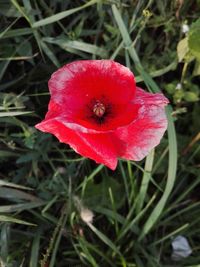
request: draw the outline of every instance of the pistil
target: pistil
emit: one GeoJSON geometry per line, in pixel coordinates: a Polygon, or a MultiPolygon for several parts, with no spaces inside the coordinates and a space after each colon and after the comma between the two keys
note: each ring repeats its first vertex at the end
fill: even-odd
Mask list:
{"type": "Polygon", "coordinates": [[[105,114],[106,109],[104,104],[99,101],[96,101],[95,105],[93,107],[93,112],[96,116],[100,118],[104,116],[103,115],[105,114]]]}

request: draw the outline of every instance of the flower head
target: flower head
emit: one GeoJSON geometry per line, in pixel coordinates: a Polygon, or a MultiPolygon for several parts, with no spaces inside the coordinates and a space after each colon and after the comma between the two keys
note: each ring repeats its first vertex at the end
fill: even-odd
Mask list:
{"type": "Polygon", "coordinates": [[[68,144],[78,153],[105,165],[114,170],[117,165],[117,158],[119,157],[137,161],[143,159],[149,152],[153,148],[158,145],[167,127],[167,122],[164,107],[169,102],[161,93],[155,94],[151,94],[144,91],[136,86],[133,73],[127,68],[120,64],[111,60],[84,60],[70,63],[57,70],[51,77],[49,81],[49,88],[51,96],[47,113],[44,120],[40,123],[36,125],[36,129],[54,134],[61,142],[68,144]]]}

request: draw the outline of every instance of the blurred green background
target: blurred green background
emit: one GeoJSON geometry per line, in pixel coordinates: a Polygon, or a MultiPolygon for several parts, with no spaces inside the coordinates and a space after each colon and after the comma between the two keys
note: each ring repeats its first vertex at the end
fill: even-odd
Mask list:
{"type": "Polygon", "coordinates": [[[87,266],[98,267],[148,267],[181,266],[200,267],[200,199],[199,195],[200,171],[200,119],[199,91],[200,73],[200,0],[194,0],[120,0],[65,0],[0,0],[0,7],[0,187],[0,266],[5,267],[69,267],[87,266]],[[34,127],[45,115],[49,99],[47,83],[53,71],[65,64],[75,60],[86,59],[103,59],[110,58],[129,67],[135,75],[138,83],[142,88],[154,92],[162,91],[170,100],[171,106],[167,109],[169,128],[160,145],[142,162],[120,161],[115,172],[79,156],[67,146],[59,143],[55,137],[37,131],[34,127]],[[186,237],[192,250],[192,255],[175,261],[172,257],[172,241],[179,235],[186,237]],[[93,222],[86,221],[93,216],[93,222]]]}

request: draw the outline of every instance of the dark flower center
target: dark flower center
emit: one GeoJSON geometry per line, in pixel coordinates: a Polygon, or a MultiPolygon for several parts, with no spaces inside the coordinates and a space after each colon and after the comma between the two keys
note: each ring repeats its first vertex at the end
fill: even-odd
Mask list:
{"type": "Polygon", "coordinates": [[[97,100],[93,107],[93,113],[99,118],[103,117],[103,114],[104,116],[106,110],[105,105],[98,100],[97,100]]]}

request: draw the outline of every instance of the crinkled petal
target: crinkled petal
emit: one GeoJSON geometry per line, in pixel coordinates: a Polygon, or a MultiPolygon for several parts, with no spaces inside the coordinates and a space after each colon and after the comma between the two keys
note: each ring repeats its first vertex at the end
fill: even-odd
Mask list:
{"type": "Polygon", "coordinates": [[[65,126],[60,122],[55,119],[47,119],[36,125],[35,127],[41,131],[51,133],[57,137],[59,141],[70,145],[75,151],[83,156],[94,160],[98,163],[104,164],[113,170],[117,167],[117,155],[116,148],[113,143],[111,139],[109,134],[88,134],[81,132],[75,131],[65,126]]]}
{"type": "Polygon", "coordinates": [[[162,107],[166,106],[169,102],[169,100],[161,93],[157,93],[153,94],[145,91],[142,89],[138,87],[136,89],[136,94],[134,99],[134,103],[137,104],[141,104],[146,106],[151,105],[158,105],[156,106],[162,107]]]}
{"type": "Polygon", "coordinates": [[[130,123],[137,117],[138,106],[131,103],[134,98],[136,85],[133,74],[129,69],[118,63],[111,60],[84,60],[82,61],[77,61],[66,65],[54,72],[49,81],[49,88],[51,95],[51,100],[49,106],[47,117],[57,117],[68,127],[84,132],[93,132],[98,131],[103,132],[113,130],[117,127],[121,127],[130,123]],[[101,101],[105,105],[107,114],[102,122],[97,119],[93,113],[93,107],[96,101],[101,101]],[[59,105],[59,116],[57,110],[54,115],[54,107],[59,105]]]}
{"type": "Polygon", "coordinates": [[[89,101],[94,98],[97,99],[106,96],[111,103],[126,103],[135,96],[135,82],[134,77],[132,73],[129,69],[118,63],[111,60],[83,60],[81,61],[77,61],[66,65],[54,72],[49,81],[49,87],[51,95],[54,101],[65,105],[67,109],[73,110],[80,107],[85,105],[89,101]]]}
{"type": "Polygon", "coordinates": [[[118,128],[114,133],[114,135],[118,140],[124,144],[123,149],[119,152],[119,156],[126,159],[138,161],[143,159],[153,148],[159,144],[162,137],[167,128],[167,120],[164,107],[168,102],[166,98],[161,94],[154,94],[146,93],[141,89],[137,91],[136,99],[136,103],[144,101],[144,105],[139,115],[137,120],[125,127],[118,128]]]}

